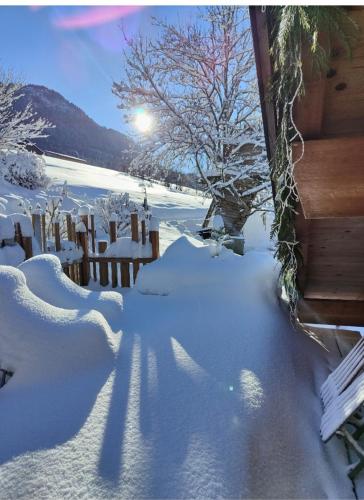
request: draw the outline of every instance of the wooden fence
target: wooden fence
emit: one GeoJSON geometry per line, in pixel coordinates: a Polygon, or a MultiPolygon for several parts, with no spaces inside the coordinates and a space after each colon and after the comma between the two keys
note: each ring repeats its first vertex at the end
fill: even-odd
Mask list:
{"type": "MultiPolygon", "coordinates": [[[[111,256],[107,254],[110,245],[117,242],[117,220],[109,220],[109,240],[96,240],[95,215],[81,208],[77,218],[66,212],[61,214],[58,219],[51,223],[51,239],[47,238],[47,231],[45,214],[40,211],[32,214],[32,224],[34,236],[38,243],[42,253],[53,253],[60,256],[64,272],[76,283],[82,286],[88,285],[90,280],[99,281],[101,286],[108,286],[110,282],[113,288],[118,286],[129,287],[135,282],[140,267],[149,263],[159,258],[159,229],[155,219],[143,213],[140,221],[138,213],[131,213],[129,227],[131,236],[130,241],[135,249],[145,256],[141,257],[137,255],[111,256]],[[66,242],[69,242],[68,250],[71,258],[64,260],[66,242]],[[74,254],[78,252],[80,257],[74,259],[74,254]]],[[[26,236],[22,233],[21,222],[15,222],[15,240],[24,250],[26,260],[33,256],[32,236],[27,232],[26,236]]],[[[12,243],[8,241],[0,241],[0,246],[12,243]]]]}

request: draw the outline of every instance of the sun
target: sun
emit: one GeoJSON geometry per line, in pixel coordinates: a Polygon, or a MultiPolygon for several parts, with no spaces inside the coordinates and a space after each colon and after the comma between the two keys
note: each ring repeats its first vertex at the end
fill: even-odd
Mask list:
{"type": "Polygon", "coordinates": [[[153,119],[152,117],[146,110],[142,109],[138,109],[136,112],[135,121],[134,119],[134,124],[138,131],[143,133],[147,133],[151,131],[153,126],[153,119]]]}

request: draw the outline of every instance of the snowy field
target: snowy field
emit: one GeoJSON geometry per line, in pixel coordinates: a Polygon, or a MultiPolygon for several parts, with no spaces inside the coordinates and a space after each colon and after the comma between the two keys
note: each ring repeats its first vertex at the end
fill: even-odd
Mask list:
{"type": "Polygon", "coordinates": [[[105,195],[109,192],[128,192],[134,201],[142,203],[144,198],[144,185],[146,185],[148,201],[154,215],[160,219],[161,223],[160,231],[161,247],[161,252],[182,233],[192,235],[200,228],[210,203],[210,199],[207,199],[200,195],[196,195],[195,191],[185,188],[183,193],[166,187],[158,183],[150,183],[123,173],[107,169],[64,160],[46,157],[47,167],[47,174],[55,185],[62,185],[66,179],[72,193],[81,200],[90,202],[97,197],[105,195]]]}
{"type": "MultiPolygon", "coordinates": [[[[144,267],[138,276],[137,286],[123,293],[100,296],[74,287],[58,272],[56,261],[25,263],[19,269],[3,267],[0,273],[0,312],[4,334],[0,338],[0,360],[10,360],[15,373],[10,381],[0,392],[0,402],[3,416],[0,427],[0,498],[353,498],[352,485],[346,475],[347,456],[343,444],[335,438],[324,446],[319,435],[321,408],[319,389],[336,359],[306,336],[293,330],[284,307],[277,298],[276,287],[278,268],[273,258],[268,233],[257,216],[248,221],[246,255],[242,258],[227,250],[212,259],[209,247],[194,237],[195,228],[201,223],[208,206],[207,201],[190,193],[173,192],[159,185],[148,187],[148,198],[154,214],[162,220],[161,238],[165,252],[161,259],[144,267]]],[[[127,191],[142,201],[143,191],[134,178],[108,170],[85,166],[52,159],[47,173],[61,185],[66,179],[74,196],[87,200],[111,190],[127,191]]]]}

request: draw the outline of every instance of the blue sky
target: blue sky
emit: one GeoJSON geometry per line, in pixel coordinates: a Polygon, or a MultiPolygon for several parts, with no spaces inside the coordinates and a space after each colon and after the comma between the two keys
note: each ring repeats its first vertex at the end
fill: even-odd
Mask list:
{"type": "Polygon", "coordinates": [[[102,125],[122,131],[126,130],[122,121],[122,114],[117,108],[117,98],[111,94],[112,81],[120,79],[122,72],[122,59],[123,39],[120,27],[122,23],[129,36],[140,32],[154,36],[150,18],[154,16],[173,22],[191,20],[197,13],[197,7],[140,7],[130,13],[131,8],[125,7],[126,11],[109,13],[109,7],[75,7],[71,6],[35,8],[27,7],[8,7],[0,6],[0,65],[11,70],[25,82],[44,85],[61,93],[64,97],[84,110],[89,116],[102,125]]]}

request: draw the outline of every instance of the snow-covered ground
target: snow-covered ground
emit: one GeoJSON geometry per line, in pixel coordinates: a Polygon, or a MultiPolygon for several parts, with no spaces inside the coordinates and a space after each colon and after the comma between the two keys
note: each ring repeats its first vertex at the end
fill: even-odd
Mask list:
{"type": "MultiPolygon", "coordinates": [[[[191,194],[174,193],[159,185],[147,190],[154,214],[162,218],[164,248],[174,239],[160,260],[144,267],[138,276],[137,286],[123,293],[123,308],[107,323],[99,312],[87,310],[86,301],[98,309],[98,299],[84,297],[66,283],[55,283],[61,279],[55,268],[50,288],[59,289],[58,296],[53,298],[43,287],[48,283],[36,265],[23,265],[24,272],[29,276],[29,290],[20,270],[6,269],[0,273],[0,312],[6,319],[0,361],[4,363],[8,355],[15,375],[0,391],[1,422],[0,427],[0,498],[353,498],[352,485],[346,475],[347,458],[344,445],[335,438],[324,446],[319,435],[321,412],[319,389],[329,371],[332,355],[301,333],[293,330],[286,311],[277,298],[276,283],[278,268],[273,258],[268,233],[257,216],[248,221],[246,255],[242,258],[225,249],[218,257],[211,257],[210,248],[194,238],[191,230],[207,209],[204,200],[191,194]],[[89,325],[91,335],[83,335],[85,325],[89,325]]],[[[92,198],[110,189],[133,192],[142,199],[143,193],[137,182],[122,174],[99,169],[84,171],[81,164],[62,164],[55,160],[58,166],[48,166],[48,173],[61,184],[66,179],[75,196],[92,198]]]]}
{"type": "Polygon", "coordinates": [[[128,192],[132,200],[142,203],[144,198],[144,187],[146,185],[148,201],[154,215],[161,220],[160,230],[161,252],[182,233],[193,235],[200,228],[211,200],[197,194],[191,189],[184,188],[184,193],[165,187],[161,184],[148,182],[117,171],[49,157],[45,157],[47,164],[47,174],[55,185],[62,185],[66,180],[71,191],[75,196],[84,201],[91,201],[97,197],[105,195],[109,192],[128,192]]]}
{"type": "MultiPolygon", "coordinates": [[[[114,354],[111,359],[107,350],[98,352],[97,364],[92,355],[93,335],[85,346],[80,369],[73,363],[85,340],[75,331],[75,347],[58,351],[59,334],[46,350],[47,360],[43,356],[42,338],[31,330],[28,335],[31,358],[19,383],[16,368],[14,377],[0,392],[1,406],[5,414],[0,428],[0,498],[7,498],[262,498],[351,498],[351,484],[345,473],[346,456],[344,446],[334,438],[327,446],[322,444],[319,434],[321,411],[319,388],[328,370],[325,351],[307,337],[292,330],[285,310],[279,305],[275,290],[277,267],[270,252],[251,250],[243,258],[226,251],[216,258],[211,258],[208,247],[196,247],[183,237],[169,248],[160,261],[145,267],[139,277],[138,288],[124,294],[124,311],[120,312],[118,329],[114,329],[114,354]]],[[[15,336],[6,339],[6,345],[21,345],[15,336]]],[[[1,296],[1,303],[10,311],[9,303],[1,296]]],[[[0,293],[11,295],[2,286],[0,293]]],[[[67,325],[69,343],[71,325],[67,325]]]]}

